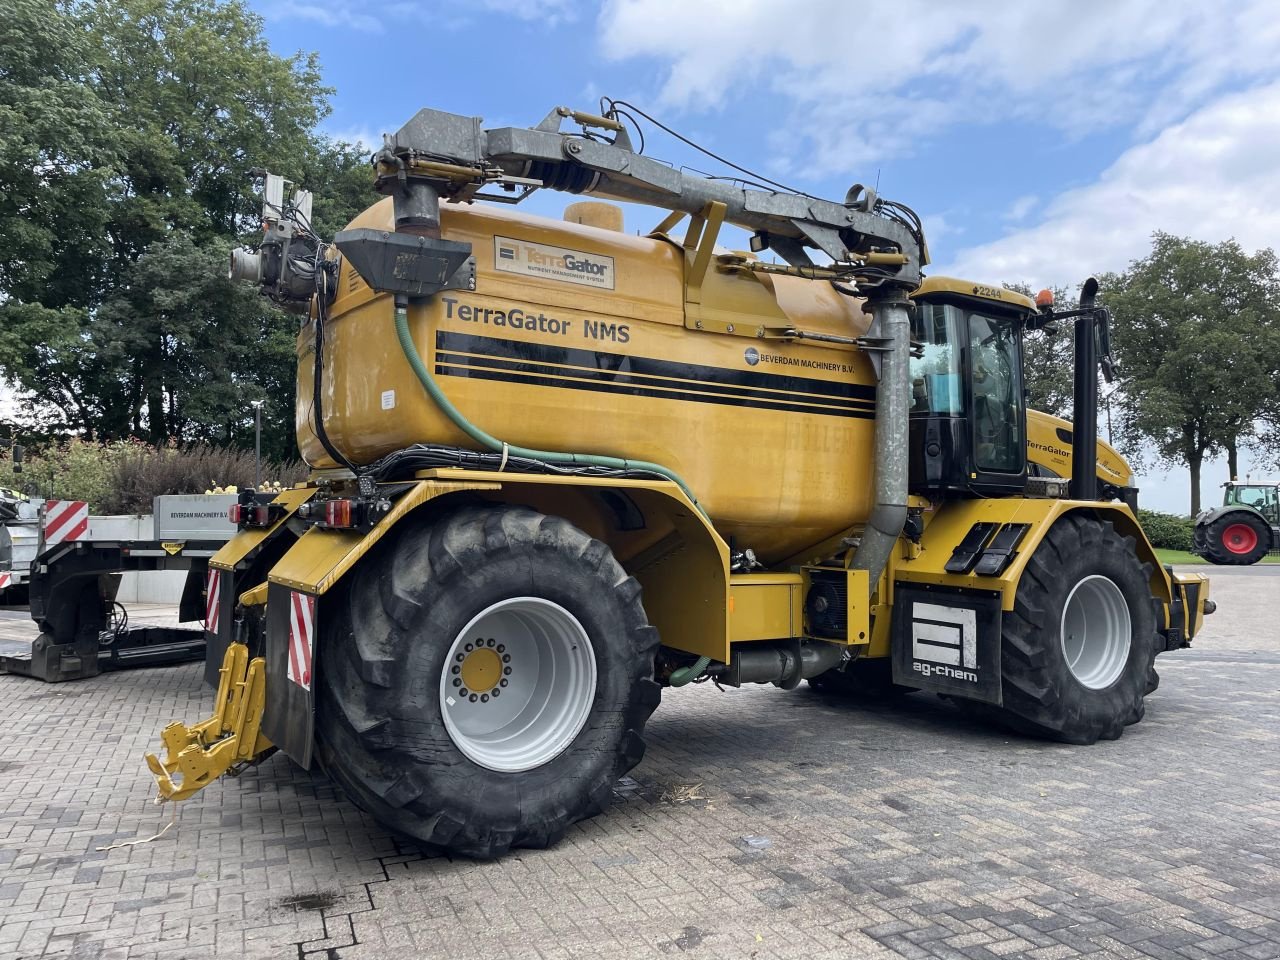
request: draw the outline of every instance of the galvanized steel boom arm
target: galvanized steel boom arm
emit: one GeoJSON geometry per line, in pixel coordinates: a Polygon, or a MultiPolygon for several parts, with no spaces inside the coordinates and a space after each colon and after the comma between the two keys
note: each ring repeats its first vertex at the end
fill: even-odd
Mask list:
{"type": "Polygon", "coordinates": [[[874,288],[887,280],[891,287],[914,289],[928,256],[918,221],[906,208],[879,200],[874,193],[855,186],[844,204],[792,193],[750,188],[728,181],[688,174],[633,151],[627,130],[616,120],[557,108],[535,128],[505,127],[483,130],[480,119],[423,108],[394,135],[388,135],[376,157],[379,190],[395,197],[396,230],[438,237],[440,199],[471,200],[478,195],[503,200],[479,192],[494,183],[510,189],[540,187],[650,205],[701,216],[711,203],[724,204],[726,221],[755,232],[757,248],[771,248],[794,267],[812,266],[807,249],[819,250],[851,281],[874,288]],[[584,135],[587,126],[603,127],[613,132],[612,143],[584,135]],[[563,133],[559,127],[566,116],[583,123],[583,133],[563,133]]]}

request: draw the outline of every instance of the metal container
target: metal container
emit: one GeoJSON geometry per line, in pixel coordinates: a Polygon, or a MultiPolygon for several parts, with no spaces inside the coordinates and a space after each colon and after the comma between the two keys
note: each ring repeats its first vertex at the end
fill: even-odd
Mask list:
{"type": "MultiPolygon", "coordinates": [[[[694,304],[687,304],[685,276],[693,254],[667,235],[644,237],[478,206],[442,205],[444,237],[471,243],[477,271],[476,290],[445,291],[410,307],[410,326],[419,351],[449,397],[471,421],[504,441],[529,447],[651,460],[673,469],[689,483],[723,535],[753,548],[766,563],[791,556],[865,519],[870,507],[875,378],[866,354],[847,341],[864,333],[869,323],[859,299],[841,294],[830,284],[788,277],[730,272],[728,263],[711,264],[694,304]],[[844,343],[783,338],[786,329],[845,339],[844,343]]],[[[327,434],[344,455],[361,464],[415,442],[475,447],[429,400],[400,351],[394,330],[392,299],[373,292],[348,263],[343,263],[326,333],[322,394],[327,434]]],[[[298,443],[309,464],[331,466],[312,424],[314,324],[305,322],[298,338],[298,443]]],[[[351,226],[392,229],[392,201],[384,200],[363,213],[351,226]]]]}

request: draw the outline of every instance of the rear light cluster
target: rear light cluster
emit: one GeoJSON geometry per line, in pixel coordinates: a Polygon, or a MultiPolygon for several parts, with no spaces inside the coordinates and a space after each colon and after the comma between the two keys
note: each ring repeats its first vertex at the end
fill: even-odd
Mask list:
{"type": "Polygon", "coordinates": [[[279,512],[279,508],[273,509],[274,504],[254,504],[236,503],[229,508],[228,517],[231,522],[239,527],[266,527],[272,524],[279,512]]]}
{"type": "Polygon", "coordinates": [[[339,497],[322,500],[314,500],[302,506],[297,513],[301,518],[321,527],[333,529],[368,529],[375,525],[391,508],[390,502],[382,498],[351,498],[339,497]]]}
{"type": "Polygon", "coordinates": [[[349,528],[355,525],[352,517],[358,514],[355,501],[348,499],[334,499],[324,502],[324,516],[323,521],[326,526],[337,528],[349,528]]]}

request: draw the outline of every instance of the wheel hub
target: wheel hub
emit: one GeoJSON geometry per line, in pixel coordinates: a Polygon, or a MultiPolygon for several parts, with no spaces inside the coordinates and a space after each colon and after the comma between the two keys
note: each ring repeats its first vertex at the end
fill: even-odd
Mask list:
{"type": "Polygon", "coordinates": [[[493,648],[487,646],[474,649],[463,658],[458,675],[460,683],[471,691],[492,693],[501,680],[503,666],[501,655],[493,648]]]}
{"type": "Polygon", "coordinates": [[[1088,689],[1101,690],[1112,685],[1122,674],[1128,661],[1132,640],[1132,628],[1128,605],[1120,588],[1108,577],[1093,574],[1079,581],[1068,595],[1060,625],[1060,640],[1065,661],[1074,678],[1088,689]]]}
{"type": "Polygon", "coordinates": [[[1235,554],[1241,555],[1250,553],[1256,548],[1258,541],[1257,533],[1252,527],[1245,523],[1235,523],[1228,526],[1223,532],[1223,543],[1227,550],[1235,554]]]}
{"type": "Polygon", "coordinates": [[[469,759],[482,767],[501,772],[519,772],[532,769],[553,759],[571,743],[585,724],[595,697],[597,677],[594,653],[588,634],[573,614],[554,602],[534,597],[520,597],[499,601],[477,614],[453,640],[442,668],[440,680],[440,706],[445,726],[454,744],[469,759]]]}

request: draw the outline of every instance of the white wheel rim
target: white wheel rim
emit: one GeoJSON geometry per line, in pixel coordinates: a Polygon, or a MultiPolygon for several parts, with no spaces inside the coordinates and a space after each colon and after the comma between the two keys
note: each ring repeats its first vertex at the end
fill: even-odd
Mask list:
{"type": "Polygon", "coordinates": [[[1100,690],[1111,686],[1122,674],[1128,660],[1132,639],[1132,628],[1128,605],[1120,588],[1108,577],[1093,574],[1078,582],[1068,596],[1061,619],[1060,634],[1063,655],[1071,674],[1086,688],[1100,690]]]}
{"type": "Polygon", "coordinates": [[[495,603],[476,615],[454,639],[442,668],[439,688],[442,717],[452,741],[467,758],[485,768],[502,772],[522,772],[544,765],[565,750],[581,730],[591,710],[597,686],[596,658],[588,634],[574,615],[556,603],[536,597],[517,597],[495,603]]]}

